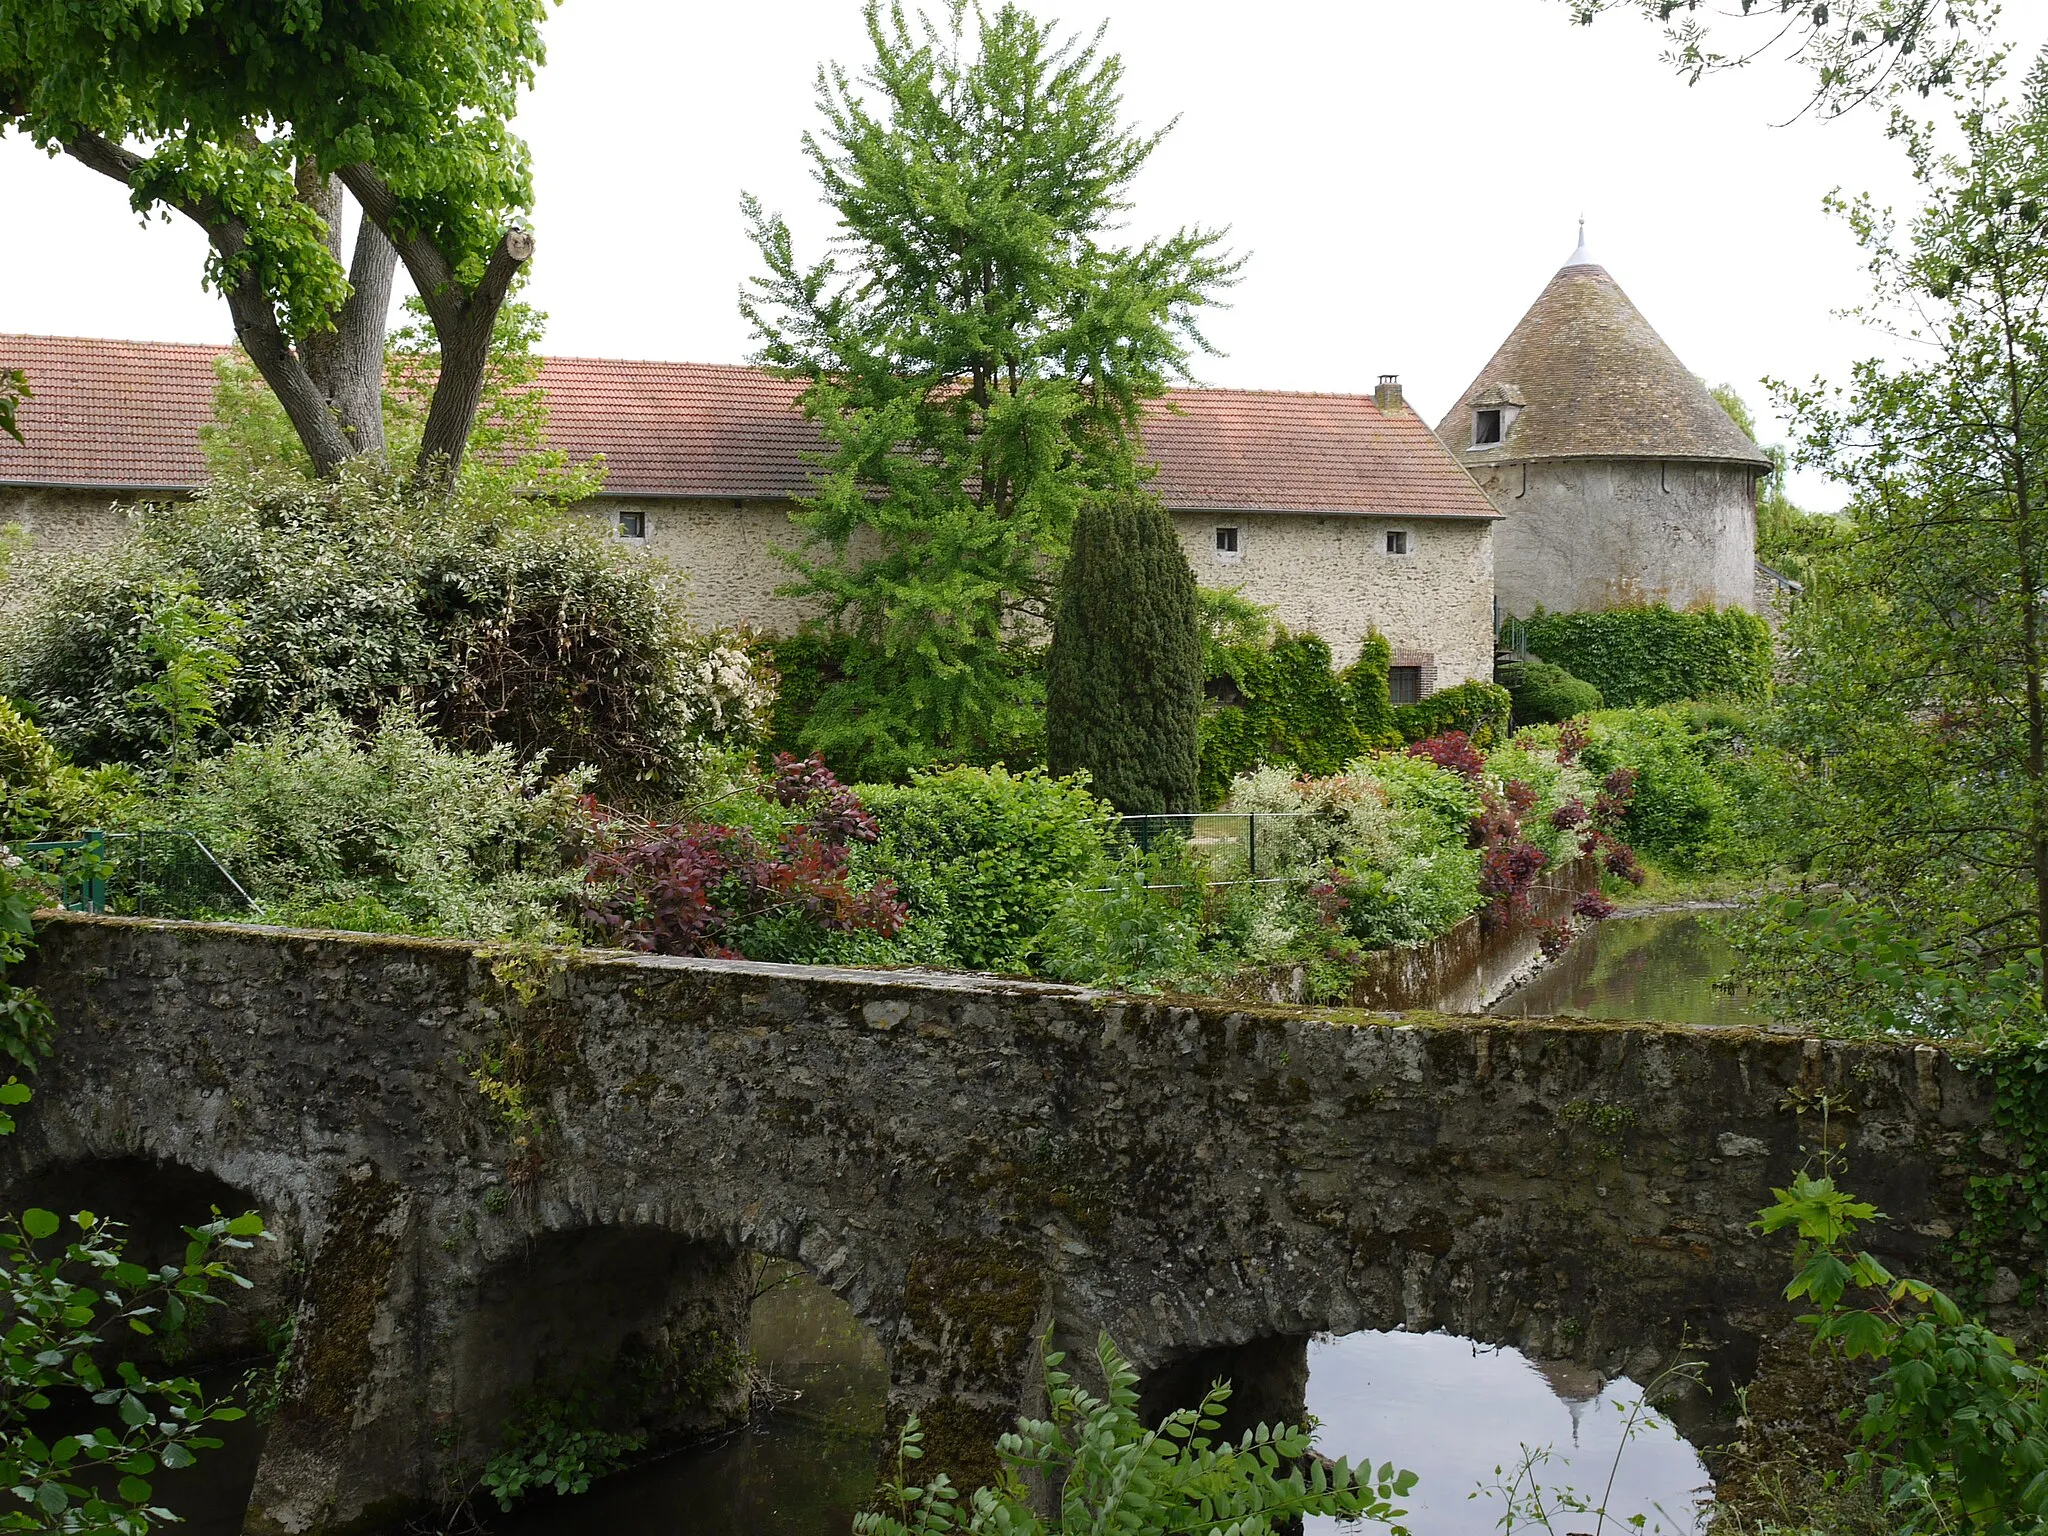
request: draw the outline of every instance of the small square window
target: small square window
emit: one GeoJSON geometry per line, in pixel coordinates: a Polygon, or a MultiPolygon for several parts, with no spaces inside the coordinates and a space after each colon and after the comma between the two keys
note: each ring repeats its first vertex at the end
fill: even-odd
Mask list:
{"type": "Polygon", "coordinates": [[[1242,560],[1240,529],[1236,526],[1220,525],[1215,528],[1215,557],[1219,562],[1232,563],[1242,560]]]}
{"type": "Polygon", "coordinates": [[[1410,554],[1410,536],[1407,530],[1391,530],[1385,534],[1385,551],[1389,556],[1404,556],[1410,554]]]}
{"type": "Polygon", "coordinates": [[[1499,408],[1477,409],[1474,414],[1474,446],[1498,445],[1502,440],[1502,412],[1499,408]]]}
{"type": "Polygon", "coordinates": [[[1389,696],[1391,704],[1400,705],[1418,703],[1422,697],[1422,667],[1412,666],[1392,666],[1389,671],[1389,696]]]}
{"type": "Polygon", "coordinates": [[[618,515],[618,531],[620,537],[637,540],[646,538],[646,515],[644,509],[636,508],[620,508],[618,515]]]}

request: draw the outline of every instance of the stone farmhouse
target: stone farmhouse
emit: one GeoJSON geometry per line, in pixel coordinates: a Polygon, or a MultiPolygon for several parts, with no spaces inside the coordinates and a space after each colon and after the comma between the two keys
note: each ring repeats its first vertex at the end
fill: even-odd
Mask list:
{"type": "MultiPolygon", "coordinates": [[[[1199,579],[1269,605],[1289,629],[1317,632],[1346,665],[1375,628],[1393,645],[1395,695],[1404,700],[1492,672],[1493,531],[1501,516],[1386,378],[1372,395],[1296,394],[1214,389],[1177,390],[1150,413],[1143,439],[1159,470],[1152,484],[1171,512],[1199,579]]],[[[587,505],[627,539],[688,573],[700,622],[788,633],[806,613],[777,590],[790,576],[771,551],[800,538],[787,514],[807,489],[818,437],[796,408],[797,385],[754,369],[721,365],[551,357],[543,365],[552,443],[579,460],[604,455],[606,491],[587,505]]],[[[35,393],[20,415],[26,446],[0,441],[0,523],[21,523],[44,548],[85,548],[124,536],[124,503],[190,495],[205,475],[197,432],[210,419],[219,347],[34,336],[0,336],[0,357],[29,373],[35,393]]]]}
{"type": "Polygon", "coordinates": [[[1757,487],[1772,463],[1678,358],[1586,248],[1582,223],[1578,248],[1441,422],[1436,433],[1478,481],[1503,517],[1495,532],[1495,592],[1501,612],[1524,618],[1536,609],[1582,612],[1650,602],[1678,608],[1752,606],[1761,574],[1755,560],[1757,487]]]}
{"type": "MultiPolygon", "coordinates": [[[[1492,673],[1498,616],[1660,602],[1677,608],[1756,606],[1755,499],[1770,464],[1584,248],[1581,244],[1432,434],[1387,375],[1370,396],[1183,388],[1149,411],[1143,441],[1158,470],[1152,484],[1171,512],[1198,578],[1270,606],[1289,629],[1319,633],[1345,665],[1375,629],[1393,646],[1397,703],[1492,673]]],[[[787,515],[807,489],[820,440],[796,407],[798,385],[748,367],[554,356],[542,368],[552,443],[577,460],[603,455],[607,485],[587,506],[627,540],[689,575],[701,623],[787,634],[807,613],[778,590],[790,576],[773,551],[800,538],[787,515]]],[[[123,504],[191,494],[204,478],[198,431],[210,418],[220,347],[33,336],[0,336],[0,364],[26,368],[36,395],[21,411],[26,447],[0,439],[0,523],[22,523],[46,548],[81,548],[123,536],[123,504]]]]}

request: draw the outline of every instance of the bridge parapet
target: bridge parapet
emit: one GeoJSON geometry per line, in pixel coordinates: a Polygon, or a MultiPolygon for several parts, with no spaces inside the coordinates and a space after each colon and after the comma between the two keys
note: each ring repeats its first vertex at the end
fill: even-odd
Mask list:
{"type": "Polygon", "coordinates": [[[1248,1008],[997,979],[579,953],[494,955],[460,943],[69,916],[48,923],[35,975],[64,1031],[9,1160],[10,1195],[81,1168],[144,1158],[245,1190],[301,1261],[288,1391],[261,1468],[251,1530],[329,1533],[365,1529],[438,1498],[488,1451],[517,1392],[541,1373],[568,1375],[632,1354],[665,1382],[663,1429],[685,1434],[731,1416],[748,1252],[799,1261],[873,1326],[891,1352],[894,1406],[924,1414],[939,1458],[973,1477],[995,1432],[1028,1400],[1039,1334],[1077,1342],[1106,1327],[1141,1365],[1161,1371],[1326,1330],[1433,1327],[1644,1376],[1689,1337],[1710,1346],[1721,1379],[1742,1380],[1775,1327],[1786,1257],[1749,1232],[1755,1211],[1827,1135],[1849,1156],[1854,1186],[1893,1216],[1881,1251],[1906,1268],[1938,1271],[1940,1242],[1962,1223],[1968,1174],[1998,1156],[1988,1078],[1927,1044],[1822,1042],[1772,1032],[1248,1008]]]}

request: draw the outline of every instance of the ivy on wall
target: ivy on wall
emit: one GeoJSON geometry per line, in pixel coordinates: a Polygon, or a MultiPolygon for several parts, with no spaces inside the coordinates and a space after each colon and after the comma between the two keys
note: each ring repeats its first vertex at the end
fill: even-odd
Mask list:
{"type": "MultiPolygon", "coordinates": [[[[1994,1121],[2009,1158],[2002,1172],[1977,1171],[1970,1176],[1967,1197],[1969,1216],[1952,1243],[1952,1255],[1967,1287],[1980,1301],[1993,1284],[2000,1259],[2022,1244],[2037,1254],[2048,1244],[2048,1041],[2018,1040],[1998,1045],[1978,1059],[1995,1080],[1994,1121]]],[[[2044,1276],[2038,1262],[2028,1266],[2017,1301],[2030,1306],[2040,1302],[2044,1276]]]]}
{"type": "Polygon", "coordinates": [[[1392,651],[1382,636],[1369,637],[1356,664],[1339,672],[1327,642],[1312,634],[1291,635],[1281,630],[1269,646],[1245,645],[1222,649],[1207,686],[1212,702],[1203,719],[1199,794],[1202,805],[1219,804],[1236,776],[1268,763],[1291,763],[1305,777],[1327,776],[1366,751],[1403,744],[1386,688],[1392,651]]]}
{"type": "Polygon", "coordinates": [[[1552,613],[1540,609],[1526,621],[1529,651],[1598,689],[1609,708],[1714,698],[1760,700],[1768,693],[1773,657],[1770,630],[1763,620],[1742,609],[1680,612],[1659,605],[1594,612],[1552,613]]]}

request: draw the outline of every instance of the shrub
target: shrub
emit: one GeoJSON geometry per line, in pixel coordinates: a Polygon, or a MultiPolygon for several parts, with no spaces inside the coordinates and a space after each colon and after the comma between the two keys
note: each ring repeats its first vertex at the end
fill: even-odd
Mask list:
{"type": "Polygon", "coordinates": [[[1597,688],[1608,707],[1654,705],[1689,699],[1724,698],[1762,700],[1769,690],[1773,656],[1770,632],[1763,620],[1744,610],[1677,612],[1661,605],[1579,613],[1537,612],[1527,620],[1527,642],[1533,653],[1597,688]]]}
{"type": "Polygon", "coordinates": [[[0,685],[31,703],[54,744],[82,763],[143,761],[156,749],[163,727],[131,702],[164,678],[165,662],[136,636],[137,606],[173,589],[238,620],[237,667],[216,700],[217,725],[204,744],[263,737],[300,713],[324,709],[364,726],[394,701],[412,704],[447,741],[473,748],[507,745],[523,760],[545,754],[558,769],[588,763],[610,794],[654,793],[691,777],[704,740],[744,740],[766,720],[767,680],[732,643],[706,638],[687,625],[676,580],[581,517],[508,496],[429,499],[361,472],[327,484],[276,476],[217,484],[195,502],[142,509],[132,538],[117,550],[70,562],[14,620],[0,660],[0,685]]]}
{"type": "Polygon", "coordinates": [[[45,736],[8,701],[0,697],[0,843],[66,838],[125,818],[131,808],[135,786],[130,776],[116,769],[81,770],[64,761],[45,736]]]}
{"type": "Polygon", "coordinates": [[[1508,689],[1512,700],[1512,718],[1515,726],[1559,722],[1600,709],[1603,701],[1599,690],[1558,666],[1538,660],[1501,666],[1495,679],[1508,689]]]}
{"type": "Polygon", "coordinates": [[[1046,664],[1046,747],[1048,771],[1057,776],[1086,771],[1097,794],[1127,814],[1186,813],[1196,809],[1199,724],[1203,693],[1202,635],[1192,571],[1164,506],[1146,496],[1098,498],[1083,507],[1060,580],[1059,603],[1046,664]]]}
{"type": "Polygon", "coordinates": [[[928,936],[942,963],[966,969],[1020,972],[1028,969],[1036,942],[1071,887],[1086,880],[1100,882],[1116,832],[1115,816],[1077,778],[1053,779],[1038,771],[1014,774],[1000,768],[958,767],[913,775],[906,786],[864,785],[858,791],[880,829],[877,843],[853,855],[857,877],[892,880],[910,922],[928,936]]]}
{"type": "Polygon", "coordinates": [[[196,832],[275,919],[318,926],[345,925],[479,938],[564,935],[567,905],[581,883],[573,869],[591,829],[582,800],[587,774],[547,778],[502,746],[477,755],[450,750],[407,711],[393,708],[367,733],[359,733],[333,714],[320,714],[202,761],[160,810],[167,823],[196,832]]]}
{"type": "Polygon", "coordinates": [[[792,817],[766,839],[750,828],[699,819],[675,825],[616,823],[607,828],[587,867],[588,898],[581,913],[584,924],[611,941],[647,952],[803,961],[816,958],[834,935],[864,933],[890,938],[903,926],[904,915],[887,880],[857,890],[850,874],[850,847],[877,841],[876,824],[856,794],[839,784],[819,758],[802,759],[779,755],[765,798],[792,817]]]}
{"type": "Polygon", "coordinates": [[[1414,704],[1395,707],[1395,721],[1404,741],[1417,742],[1455,731],[1463,733],[1481,751],[1508,736],[1513,702],[1507,690],[1493,683],[1473,680],[1434,693],[1414,704]]]}
{"type": "Polygon", "coordinates": [[[1660,711],[1606,711],[1591,717],[1592,736],[1582,754],[1587,769],[1604,777],[1622,769],[1632,773],[1633,796],[1619,822],[1620,835],[1640,852],[1683,872],[1714,869],[1729,861],[1730,795],[1710,770],[1698,743],[1677,715],[1660,711]]]}
{"type": "Polygon", "coordinates": [[[1479,782],[1485,767],[1485,761],[1463,731],[1451,730],[1443,735],[1416,742],[1408,748],[1408,756],[1429,761],[1439,768],[1456,773],[1474,783],[1479,782]]]}
{"type": "Polygon", "coordinates": [[[1189,971],[1196,963],[1205,870],[1188,857],[1185,844],[1178,837],[1161,837],[1147,849],[1127,848],[1102,877],[1100,885],[1083,884],[1063,898],[1041,938],[1042,969],[1050,975],[1081,983],[1144,985],[1189,971]]]}

